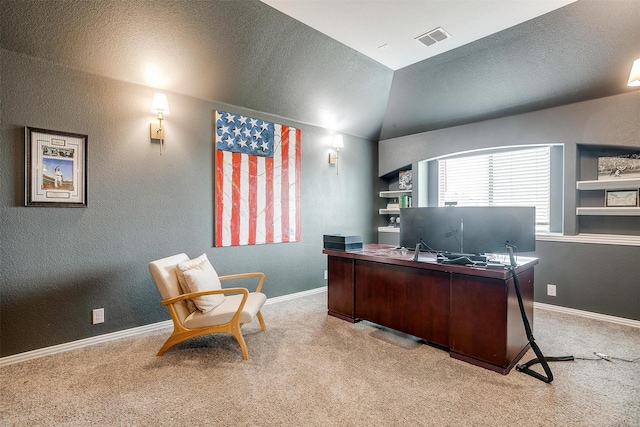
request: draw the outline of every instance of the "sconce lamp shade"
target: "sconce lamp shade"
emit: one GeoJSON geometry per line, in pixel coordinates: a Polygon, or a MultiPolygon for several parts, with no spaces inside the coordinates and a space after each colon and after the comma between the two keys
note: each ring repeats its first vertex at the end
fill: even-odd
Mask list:
{"type": "Polygon", "coordinates": [[[167,98],[165,94],[155,93],[152,101],[151,112],[158,114],[169,114],[169,110],[167,98]]]}
{"type": "Polygon", "coordinates": [[[339,149],[344,147],[343,139],[342,135],[335,135],[334,138],[333,143],[333,147],[339,149]]]}
{"type": "Polygon", "coordinates": [[[634,62],[630,73],[628,82],[628,86],[640,86],[640,58],[639,58],[634,61],[634,62]]]}

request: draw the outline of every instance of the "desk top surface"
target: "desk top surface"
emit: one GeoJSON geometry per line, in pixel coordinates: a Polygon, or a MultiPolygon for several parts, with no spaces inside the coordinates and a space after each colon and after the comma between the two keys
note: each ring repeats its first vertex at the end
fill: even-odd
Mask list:
{"type": "MultiPolygon", "coordinates": [[[[413,261],[415,253],[406,249],[398,249],[394,246],[390,245],[376,244],[366,244],[362,249],[342,251],[340,250],[324,249],[323,253],[331,256],[398,265],[409,267],[458,273],[497,278],[507,278],[511,275],[509,268],[501,269],[491,269],[484,266],[476,265],[471,266],[467,265],[445,264],[437,262],[435,254],[421,252],[417,261],[413,261]]],[[[516,258],[517,263],[516,272],[524,271],[538,264],[538,258],[518,256],[516,258]]],[[[491,255],[493,260],[498,261],[506,265],[510,262],[508,255],[500,254],[491,255]]]]}

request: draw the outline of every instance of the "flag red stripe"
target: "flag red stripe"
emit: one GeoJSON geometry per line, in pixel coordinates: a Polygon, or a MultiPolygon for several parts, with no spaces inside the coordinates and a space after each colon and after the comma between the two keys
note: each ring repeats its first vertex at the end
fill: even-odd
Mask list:
{"type": "Polygon", "coordinates": [[[232,187],[231,191],[232,195],[231,224],[230,223],[231,239],[231,246],[238,246],[240,238],[240,202],[241,160],[241,154],[236,152],[232,153],[232,187]]]}
{"type": "Polygon", "coordinates": [[[295,198],[296,202],[296,218],[295,222],[296,226],[296,232],[295,241],[301,241],[301,130],[296,128],[295,161],[295,182],[296,194],[295,198]]]}
{"type": "Polygon", "coordinates": [[[290,242],[289,204],[289,126],[282,126],[281,131],[281,156],[282,160],[281,175],[281,220],[282,242],[290,242]]]}
{"type": "Polygon", "coordinates": [[[223,212],[223,181],[224,177],[223,166],[223,151],[219,150],[216,150],[216,168],[215,183],[216,205],[215,230],[215,245],[220,248],[223,244],[222,238],[223,212]]]}
{"type": "Polygon", "coordinates": [[[248,240],[248,245],[254,245],[256,242],[256,231],[257,223],[256,225],[257,213],[257,156],[248,156],[249,163],[248,202],[249,209],[248,240]]]}
{"type": "Polygon", "coordinates": [[[265,243],[272,243],[274,240],[274,223],[273,225],[274,217],[274,199],[273,178],[274,174],[273,167],[273,158],[265,158],[266,185],[265,192],[265,243]]]}

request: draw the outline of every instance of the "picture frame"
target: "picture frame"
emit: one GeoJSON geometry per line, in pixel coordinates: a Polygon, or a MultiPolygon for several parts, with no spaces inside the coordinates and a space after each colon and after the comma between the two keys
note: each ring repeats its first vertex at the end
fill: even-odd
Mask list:
{"type": "Polygon", "coordinates": [[[412,171],[410,170],[406,170],[404,171],[400,171],[399,174],[399,189],[402,190],[411,190],[412,188],[412,171]]]}
{"type": "Polygon", "coordinates": [[[638,207],[638,200],[639,190],[622,190],[620,191],[606,191],[606,207],[638,207]]]}
{"type": "Polygon", "coordinates": [[[25,127],[25,207],[87,207],[87,135],[29,127],[25,127]]]}
{"type": "Polygon", "coordinates": [[[612,180],[628,178],[640,178],[640,153],[634,153],[630,154],[616,156],[602,157],[598,157],[598,180],[612,180]]]}

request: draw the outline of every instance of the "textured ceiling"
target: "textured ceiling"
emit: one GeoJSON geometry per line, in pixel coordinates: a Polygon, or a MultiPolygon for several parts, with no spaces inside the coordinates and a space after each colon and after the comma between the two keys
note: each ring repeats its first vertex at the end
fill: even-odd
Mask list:
{"type": "Polygon", "coordinates": [[[637,90],[626,86],[632,63],[640,54],[640,1],[597,1],[581,0],[558,10],[438,56],[404,68],[395,72],[380,140],[557,106],[637,90]]]}
{"type": "Polygon", "coordinates": [[[396,70],[456,48],[526,21],[571,3],[576,0],[493,0],[489,1],[395,0],[381,1],[377,0],[339,1],[331,2],[329,8],[326,0],[261,0],[269,5],[356,50],[390,68],[396,70]],[[416,42],[415,38],[441,26],[451,37],[428,47],[416,42]]]}
{"type": "Polygon", "coordinates": [[[159,88],[172,92],[256,110],[374,140],[388,138],[631,91],[625,84],[633,59],[640,57],[640,1],[605,1],[581,0],[534,19],[394,72],[360,53],[258,1],[56,1],[0,0],[0,47],[101,76],[159,88]]]}

